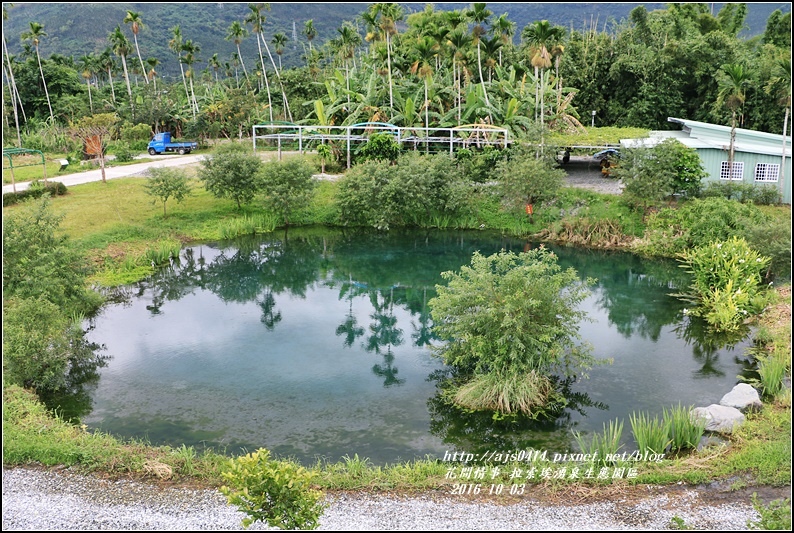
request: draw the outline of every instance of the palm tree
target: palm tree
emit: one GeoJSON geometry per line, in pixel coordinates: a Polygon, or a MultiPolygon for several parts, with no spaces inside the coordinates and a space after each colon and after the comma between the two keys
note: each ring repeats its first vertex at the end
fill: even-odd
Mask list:
{"type": "Polygon", "coordinates": [[[786,158],[786,137],[791,105],[791,57],[779,58],[776,67],[776,75],[771,79],[766,88],[767,92],[772,93],[777,93],[779,97],[779,104],[785,107],[785,112],[783,126],[783,145],[781,169],[779,179],[779,184],[781,195],[783,192],[783,184],[785,176],[786,158]]]}
{"type": "Polygon", "coordinates": [[[350,104],[350,85],[349,60],[354,57],[355,51],[358,46],[361,42],[361,37],[349,23],[345,23],[343,26],[337,29],[339,36],[338,41],[340,54],[344,61],[346,76],[346,86],[348,93],[347,99],[350,104]]]}
{"type": "Polygon", "coordinates": [[[43,31],[43,25],[35,22],[29,22],[30,30],[22,33],[21,37],[23,41],[30,41],[34,45],[44,89],[46,97],[51,120],[54,120],[54,117],[45,77],[43,71],[39,50],[39,45],[41,38],[47,36],[47,33],[43,31]]]}
{"type": "MultiPolygon", "coordinates": [[[[281,80],[279,69],[277,68],[264,35],[264,28],[265,18],[261,11],[265,10],[270,11],[270,3],[252,3],[248,5],[251,12],[245,21],[252,23],[257,30],[255,31],[263,44],[274,69],[281,89],[284,107],[288,120],[292,121],[291,113],[283,84],[281,80]]],[[[263,72],[266,72],[263,64],[263,72]]],[[[260,50],[260,58],[261,56],[261,48],[260,50]]]]}
{"type": "Polygon", "coordinates": [[[248,75],[242,57],[240,50],[240,44],[247,35],[248,33],[246,29],[237,21],[234,20],[227,31],[226,40],[233,41],[236,46],[238,57],[242,66],[247,81],[248,79],[248,75]]]}
{"type": "Polygon", "coordinates": [[[93,56],[87,54],[80,57],[81,75],[85,80],[87,85],[89,98],[89,102],[91,114],[94,114],[91,87],[91,79],[94,74],[96,60],[93,56]]]}
{"type": "Polygon", "coordinates": [[[310,52],[312,51],[312,43],[313,39],[317,36],[317,32],[313,24],[313,19],[308,19],[304,24],[303,35],[308,39],[310,52]]]}
{"type": "Polygon", "coordinates": [[[112,75],[113,68],[116,66],[115,62],[111,48],[106,48],[100,55],[98,59],[98,63],[100,67],[107,71],[108,75],[108,79],[111,89],[112,101],[115,106],[115,93],[112,75]]]}
{"type": "Polygon", "coordinates": [[[156,68],[160,63],[158,59],[154,57],[151,57],[146,60],[146,64],[148,68],[146,75],[147,80],[153,80],[155,94],[157,94],[156,77],[157,75],[156,68]]]}
{"type": "Polygon", "coordinates": [[[728,175],[729,183],[734,177],[734,165],[735,133],[737,122],[737,111],[744,104],[746,97],[746,90],[751,80],[751,76],[749,70],[741,63],[725,64],[721,69],[723,76],[719,81],[719,91],[717,101],[718,106],[725,105],[731,112],[731,129],[729,150],[728,171],[728,175]]]}
{"type": "Polygon", "coordinates": [[[486,3],[473,3],[472,8],[467,11],[466,15],[474,24],[472,31],[473,42],[477,45],[478,71],[486,105],[490,106],[482,72],[481,50],[480,43],[481,39],[487,32],[485,25],[490,17],[493,13],[486,8],[486,3]]]}
{"type": "Polygon", "coordinates": [[[131,24],[131,29],[134,37],[134,41],[142,72],[148,85],[149,80],[146,74],[147,71],[142,60],[138,44],[137,37],[139,31],[143,28],[143,24],[140,13],[131,11],[127,11],[125,18],[123,19],[123,23],[127,24],[131,24]]]}
{"type": "Polygon", "coordinates": [[[126,55],[128,55],[130,47],[130,43],[120,28],[118,24],[114,31],[110,33],[109,38],[114,53],[121,58],[131,106],[132,106],[132,98],[130,81],[126,61],[126,55]]]}
{"type": "Polygon", "coordinates": [[[179,25],[177,25],[171,28],[172,36],[168,43],[169,49],[173,51],[177,56],[178,62],[179,64],[186,96],[189,101],[190,97],[189,93],[181,56],[183,49],[183,37],[181,33],[181,29],[179,25]]]}
{"type": "Polygon", "coordinates": [[[379,27],[386,41],[387,49],[387,63],[390,104],[390,109],[394,108],[392,67],[391,50],[391,37],[397,34],[397,30],[396,23],[403,19],[404,15],[403,9],[396,3],[376,3],[371,6],[372,13],[379,20],[379,27]]]}
{"type": "MultiPolygon", "coordinates": [[[[6,78],[8,83],[14,112],[14,116],[18,143],[18,148],[22,147],[21,135],[19,125],[18,106],[17,108],[18,93],[16,84],[13,73],[11,58],[8,52],[6,39],[4,34],[3,36],[3,51],[8,67],[8,72],[6,78]]],[[[3,4],[2,13],[3,19],[4,21],[8,19],[8,12],[6,8],[6,4],[3,4]]],[[[6,68],[4,63],[4,73],[6,68]]]]}
{"type": "MultiPolygon", "coordinates": [[[[508,14],[504,13],[497,18],[492,25],[492,32],[498,36],[504,46],[512,44],[512,38],[515,33],[516,24],[508,19],[508,14]]],[[[499,65],[502,66],[502,51],[500,48],[499,53],[499,65]]]]}
{"type": "Polygon", "coordinates": [[[270,121],[273,122],[273,111],[272,98],[261,46],[260,34],[263,30],[264,18],[261,12],[264,6],[260,4],[253,3],[248,5],[250,12],[246,18],[245,22],[252,25],[252,29],[256,37],[261,67],[265,84],[268,101],[268,106],[270,121]]]}
{"type": "Polygon", "coordinates": [[[213,69],[215,76],[215,82],[218,83],[218,72],[222,66],[217,53],[215,53],[208,61],[208,65],[213,69]]]}
{"type": "Polygon", "coordinates": [[[453,56],[452,60],[453,66],[453,83],[456,89],[457,126],[461,124],[462,90],[461,86],[462,72],[462,64],[458,70],[455,65],[460,63],[464,57],[465,52],[472,40],[463,28],[454,28],[448,35],[448,42],[452,50],[453,56]]]}
{"type": "MultiPolygon", "coordinates": [[[[547,69],[551,67],[552,63],[549,48],[561,40],[564,35],[564,28],[557,26],[552,27],[548,20],[541,20],[533,23],[527,26],[522,33],[522,37],[526,40],[531,47],[531,52],[532,56],[530,60],[531,65],[535,68],[536,78],[536,100],[540,105],[540,112],[539,112],[541,128],[544,122],[544,100],[545,86],[543,82],[543,72],[547,69]]],[[[538,113],[536,104],[536,119],[538,113]]]]}
{"type": "Polygon", "coordinates": [[[186,74],[187,78],[190,80],[191,102],[191,106],[193,110],[193,115],[195,120],[196,113],[199,109],[195,95],[193,82],[194,74],[193,65],[201,61],[197,58],[197,54],[200,52],[200,46],[188,38],[183,45],[183,51],[186,53],[182,60],[188,67],[186,74]]]}
{"type": "Polygon", "coordinates": [[[283,69],[282,68],[281,57],[284,51],[284,47],[288,40],[287,36],[283,32],[278,32],[273,35],[271,42],[274,46],[274,50],[279,58],[279,70],[283,69]]]}
{"type": "MultiPolygon", "coordinates": [[[[412,73],[417,73],[424,83],[424,96],[425,122],[425,128],[429,128],[429,111],[428,86],[433,76],[433,69],[432,65],[435,60],[437,47],[433,38],[428,36],[422,38],[413,46],[419,57],[419,58],[414,64],[411,69],[412,73]]],[[[429,130],[425,135],[429,137],[429,130]]]]}

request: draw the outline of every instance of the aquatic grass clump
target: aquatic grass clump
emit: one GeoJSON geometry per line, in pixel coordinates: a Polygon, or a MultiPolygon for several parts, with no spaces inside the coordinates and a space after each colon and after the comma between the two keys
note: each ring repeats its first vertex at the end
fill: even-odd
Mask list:
{"type": "Polygon", "coordinates": [[[518,413],[531,414],[536,412],[544,407],[553,388],[550,378],[533,370],[524,374],[512,373],[505,375],[498,373],[481,374],[474,377],[471,381],[460,387],[454,396],[454,402],[461,407],[474,410],[489,410],[507,414],[518,413]]]}
{"type": "Polygon", "coordinates": [[[783,389],[783,383],[786,373],[789,369],[789,363],[784,356],[781,349],[774,349],[776,350],[762,356],[756,356],[758,373],[760,377],[760,382],[763,394],[770,397],[776,396],[783,389]]]}
{"type": "Polygon", "coordinates": [[[177,241],[166,240],[168,241],[158,241],[154,246],[147,248],[144,254],[145,260],[156,265],[163,265],[167,263],[172,259],[178,258],[181,250],[181,244],[177,241]]]}
{"type": "Polygon", "coordinates": [[[218,231],[222,239],[230,239],[245,235],[253,235],[259,233],[269,233],[276,229],[278,223],[278,219],[275,215],[268,213],[251,216],[247,215],[229,220],[224,220],[219,223],[218,227],[218,231]]]}
{"type": "Polygon", "coordinates": [[[582,452],[587,455],[591,456],[593,462],[602,466],[608,466],[617,462],[615,458],[618,452],[622,447],[621,440],[623,429],[623,421],[615,420],[604,423],[603,430],[601,434],[594,433],[588,442],[578,431],[573,431],[574,438],[582,452]]]}
{"type": "Polygon", "coordinates": [[[666,407],[663,412],[663,420],[670,425],[670,432],[669,434],[671,442],[670,446],[672,451],[677,451],[696,448],[705,431],[706,420],[699,419],[695,419],[691,414],[693,406],[685,407],[680,405],[671,407],[668,411],[666,407]]]}
{"type": "Polygon", "coordinates": [[[671,442],[670,433],[671,422],[655,416],[652,419],[648,413],[632,413],[630,416],[630,422],[634,439],[638,447],[639,452],[644,453],[646,451],[659,454],[663,454],[671,442]]]}

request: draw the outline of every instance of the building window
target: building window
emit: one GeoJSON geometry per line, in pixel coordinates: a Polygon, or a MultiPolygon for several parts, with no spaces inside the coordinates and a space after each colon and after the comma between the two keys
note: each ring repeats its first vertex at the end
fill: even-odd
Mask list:
{"type": "Polygon", "coordinates": [[[729,175],[729,163],[726,161],[721,162],[720,175],[721,180],[743,180],[743,174],[744,162],[733,162],[733,170],[732,175],[729,175]]]}
{"type": "Polygon", "coordinates": [[[755,181],[762,182],[777,182],[779,178],[780,168],[780,164],[758,163],[755,168],[755,181]]]}

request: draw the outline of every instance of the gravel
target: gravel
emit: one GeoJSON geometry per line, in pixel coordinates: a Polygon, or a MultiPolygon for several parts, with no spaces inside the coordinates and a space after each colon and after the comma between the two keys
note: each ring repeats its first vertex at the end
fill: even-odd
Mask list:
{"type": "MultiPolygon", "coordinates": [[[[320,530],[647,530],[674,529],[675,521],[691,529],[710,530],[746,530],[748,521],[760,518],[747,499],[732,501],[706,501],[700,491],[680,487],[668,488],[644,486],[614,495],[611,500],[587,502],[578,494],[557,494],[553,501],[528,494],[509,503],[500,503],[481,498],[470,500],[438,492],[403,497],[398,495],[361,493],[336,493],[326,497],[329,505],[320,519],[320,530]]],[[[2,482],[2,529],[10,530],[243,530],[241,522],[245,515],[226,503],[224,497],[217,491],[170,487],[127,480],[110,480],[75,474],[67,470],[50,470],[18,467],[4,470],[2,482]]],[[[256,522],[249,530],[275,529],[256,522]]]]}

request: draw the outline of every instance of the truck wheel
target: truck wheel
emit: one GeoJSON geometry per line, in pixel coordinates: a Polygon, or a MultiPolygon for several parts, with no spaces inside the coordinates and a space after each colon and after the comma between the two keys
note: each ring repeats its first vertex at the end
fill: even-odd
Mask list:
{"type": "Polygon", "coordinates": [[[153,156],[157,154],[156,150],[153,148],[149,148],[148,151],[149,155],[153,156]]]}
{"type": "Polygon", "coordinates": [[[178,150],[178,154],[180,155],[184,155],[186,152],[187,151],[183,148],[181,148],[178,150]]]}

